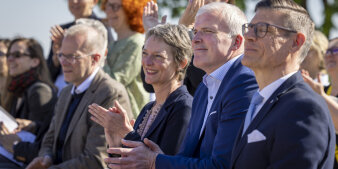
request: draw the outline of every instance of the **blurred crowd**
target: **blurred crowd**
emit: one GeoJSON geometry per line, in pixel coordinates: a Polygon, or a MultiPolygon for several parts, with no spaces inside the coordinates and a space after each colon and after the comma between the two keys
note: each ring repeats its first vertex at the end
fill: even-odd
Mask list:
{"type": "Polygon", "coordinates": [[[338,37],[329,39],[321,32],[314,29],[314,24],[306,10],[292,0],[260,0],[256,6],[254,18],[249,22],[243,12],[230,0],[189,0],[186,8],[177,24],[166,23],[166,16],[160,17],[156,0],[101,0],[100,8],[106,13],[106,18],[98,18],[93,11],[99,0],[68,0],[68,7],[75,20],[68,23],[58,23],[50,29],[52,43],[49,54],[45,58],[41,45],[35,39],[27,37],[0,38],[0,106],[15,119],[17,126],[13,131],[0,118],[0,169],[84,168],[171,169],[236,169],[286,168],[323,169],[338,168],[338,76],[338,37]],[[117,37],[112,37],[112,30],[116,33],[117,37]]]}

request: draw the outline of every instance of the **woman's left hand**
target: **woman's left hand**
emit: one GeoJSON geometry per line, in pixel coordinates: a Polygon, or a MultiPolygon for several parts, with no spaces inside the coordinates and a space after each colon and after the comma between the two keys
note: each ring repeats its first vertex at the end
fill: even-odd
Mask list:
{"type": "Polygon", "coordinates": [[[27,119],[23,119],[17,118],[16,120],[18,124],[18,128],[16,130],[15,128],[15,133],[20,132],[22,130],[29,131],[27,132],[35,133],[36,129],[36,123],[33,121],[27,119]]]}

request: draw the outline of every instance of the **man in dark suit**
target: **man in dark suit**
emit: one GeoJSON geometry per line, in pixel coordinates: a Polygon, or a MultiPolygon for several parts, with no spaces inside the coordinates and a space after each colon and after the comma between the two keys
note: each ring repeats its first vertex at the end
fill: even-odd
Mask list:
{"type": "Polygon", "coordinates": [[[107,44],[107,33],[103,24],[98,21],[90,19],[83,19],[76,21],[80,23],[73,26],[66,31],[58,57],[64,74],[65,80],[71,84],[62,90],[54,111],[54,116],[51,124],[43,140],[39,154],[39,157],[35,158],[28,166],[27,169],[42,168],[86,168],[90,169],[97,168],[103,168],[105,165],[102,159],[106,157],[106,143],[103,128],[91,120],[88,111],[88,105],[95,103],[107,108],[113,105],[114,100],[118,100],[128,112],[131,112],[127,92],[123,85],[112,79],[101,70],[104,60],[107,44]]]}
{"type": "Polygon", "coordinates": [[[131,149],[113,148],[108,150],[109,152],[123,155],[123,158],[110,158],[106,160],[111,168],[136,168],[140,169],[144,168],[171,169],[197,169],[230,168],[230,163],[231,153],[234,141],[240,126],[245,116],[252,95],[258,88],[252,71],[241,64],[242,54],[244,50],[243,45],[243,38],[241,34],[241,25],[247,21],[246,17],[240,9],[233,5],[217,2],[219,3],[211,3],[200,8],[196,16],[196,21],[194,29],[193,47],[194,53],[194,65],[206,72],[202,82],[199,86],[196,91],[193,102],[191,119],[186,135],[179,152],[176,156],[163,155],[156,145],[145,139],[145,143],[150,149],[140,142],[122,141],[127,147],[135,147],[131,149]]]}
{"type": "Polygon", "coordinates": [[[231,162],[231,168],[236,169],[261,169],[265,168],[282,169],[332,169],[333,165],[335,145],[335,133],[331,118],[325,101],[318,95],[304,82],[298,69],[300,65],[307,53],[311,44],[314,25],[305,9],[291,0],[265,0],[258,3],[256,7],[256,14],[250,24],[243,24],[243,34],[245,38],[245,51],[242,63],[252,69],[255,73],[259,89],[254,95],[249,107],[244,124],[241,128],[236,140],[231,162]]]}

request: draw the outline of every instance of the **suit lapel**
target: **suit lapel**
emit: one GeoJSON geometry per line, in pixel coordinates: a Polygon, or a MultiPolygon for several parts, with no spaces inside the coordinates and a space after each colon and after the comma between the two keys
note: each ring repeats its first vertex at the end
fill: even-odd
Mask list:
{"type": "Polygon", "coordinates": [[[101,69],[96,75],[93,80],[91,84],[87,90],[86,89],[85,93],[76,109],[73,116],[68,128],[65,140],[65,144],[75,127],[80,118],[83,114],[86,115],[87,115],[88,112],[84,110],[86,110],[88,106],[92,102],[94,97],[95,91],[99,85],[100,82],[103,75],[101,69]]]}
{"type": "Polygon", "coordinates": [[[245,132],[242,137],[243,123],[239,133],[236,139],[235,146],[236,144],[235,150],[233,156],[234,161],[235,161],[241,152],[244,147],[247,143],[247,135],[257,128],[264,118],[278,101],[280,97],[293,87],[298,81],[302,80],[302,78],[299,72],[294,75],[293,75],[282,84],[270,97],[264,104],[260,111],[258,112],[256,116],[250,124],[245,132]]]}

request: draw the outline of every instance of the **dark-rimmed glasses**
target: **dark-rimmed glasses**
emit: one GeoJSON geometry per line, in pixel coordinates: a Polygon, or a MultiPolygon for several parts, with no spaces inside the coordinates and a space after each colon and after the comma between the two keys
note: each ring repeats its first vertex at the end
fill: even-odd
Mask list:
{"type": "Polygon", "coordinates": [[[16,51],[18,52],[11,52],[13,53],[8,52],[6,55],[7,59],[8,58],[12,56],[14,58],[19,58],[23,56],[29,56],[31,55],[27,53],[23,53],[16,51]]]}
{"type": "Polygon", "coordinates": [[[265,37],[268,31],[268,28],[271,26],[288,32],[297,33],[297,31],[293,30],[283,27],[276,25],[266,23],[262,22],[260,22],[255,24],[249,23],[243,24],[242,27],[242,31],[243,35],[244,35],[249,32],[253,27],[255,35],[255,36],[261,38],[265,37]]]}
{"type": "Polygon", "coordinates": [[[337,55],[338,53],[338,48],[330,48],[332,49],[327,49],[326,54],[326,55],[330,55],[328,54],[333,55],[337,55]]]}
{"type": "Polygon", "coordinates": [[[121,4],[115,3],[111,3],[107,2],[106,4],[106,8],[110,8],[113,12],[117,12],[122,6],[121,4]]]}

